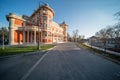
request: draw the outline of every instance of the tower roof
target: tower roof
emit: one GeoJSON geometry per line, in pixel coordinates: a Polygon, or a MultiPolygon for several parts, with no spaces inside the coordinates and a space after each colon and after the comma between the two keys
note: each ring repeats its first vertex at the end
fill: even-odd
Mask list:
{"type": "Polygon", "coordinates": [[[39,6],[40,7],[36,10],[34,12],[31,16],[31,17],[35,15],[35,13],[38,13],[41,9],[46,8],[52,12],[54,17],[54,13],[55,14],[53,9],[51,8],[50,7],[47,3],[46,4],[39,6]]]}
{"type": "Polygon", "coordinates": [[[62,26],[63,25],[68,26],[65,22],[64,20],[60,25],[62,26]]]}

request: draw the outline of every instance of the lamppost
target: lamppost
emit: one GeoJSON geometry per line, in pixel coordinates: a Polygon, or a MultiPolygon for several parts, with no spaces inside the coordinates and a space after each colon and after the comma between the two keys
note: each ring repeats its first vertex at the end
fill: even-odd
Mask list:
{"type": "MultiPolygon", "coordinates": [[[[40,31],[41,21],[40,17],[41,19],[40,14],[40,10],[39,12],[38,16],[39,14],[38,21],[38,49],[39,51],[41,47],[40,46],[40,31]]],[[[40,9],[40,5],[39,3],[39,7],[40,9]]]]}
{"type": "MultiPolygon", "coordinates": [[[[42,22],[42,20],[40,14],[40,10],[39,12],[38,16],[39,14],[38,23],[38,49],[39,51],[41,47],[40,46],[40,33],[41,29],[40,29],[42,22]]],[[[40,1],[39,3],[39,9],[40,7],[40,1]]],[[[44,5],[45,3],[41,1],[44,5]]],[[[44,10],[43,12],[45,12],[44,10]]]]}

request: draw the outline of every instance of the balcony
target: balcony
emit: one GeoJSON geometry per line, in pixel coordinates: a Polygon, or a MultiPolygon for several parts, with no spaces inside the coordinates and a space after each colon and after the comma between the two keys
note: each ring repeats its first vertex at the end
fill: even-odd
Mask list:
{"type": "Polygon", "coordinates": [[[34,31],[34,30],[38,31],[38,26],[27,26],[23,27],[18,27],[18,30],[27,30],[34,31]]]}

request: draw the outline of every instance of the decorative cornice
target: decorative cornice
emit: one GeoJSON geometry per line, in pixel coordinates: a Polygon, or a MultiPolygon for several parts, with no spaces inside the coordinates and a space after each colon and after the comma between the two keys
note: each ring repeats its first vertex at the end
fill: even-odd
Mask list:
{"type": "Polygon", "coordinates": [[[10,14],[6,15],[7,20],[9,21],[9,17],[10,18],[18,19],[24,21],[26,20],[22,18],[22,17],[17,15],[13,13],[8,13],[10,14]]]}

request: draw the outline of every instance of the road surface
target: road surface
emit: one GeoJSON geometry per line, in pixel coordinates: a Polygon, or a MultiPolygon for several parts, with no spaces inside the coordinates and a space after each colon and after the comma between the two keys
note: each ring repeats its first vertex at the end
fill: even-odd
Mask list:
{"type": "Polygon", "coordinates": [[[61,43],[63,44],[58,44],[54,49],[49,51],[46,53],[42,53],[42,52],[34,54],[18,56],[16,56],[5,58],[0,58],[0,80],[120,80],[120,65],[119,65],[108,60],[97,55],[93,54],[85,49],[79,48],[73,43],[61,43]]]}

